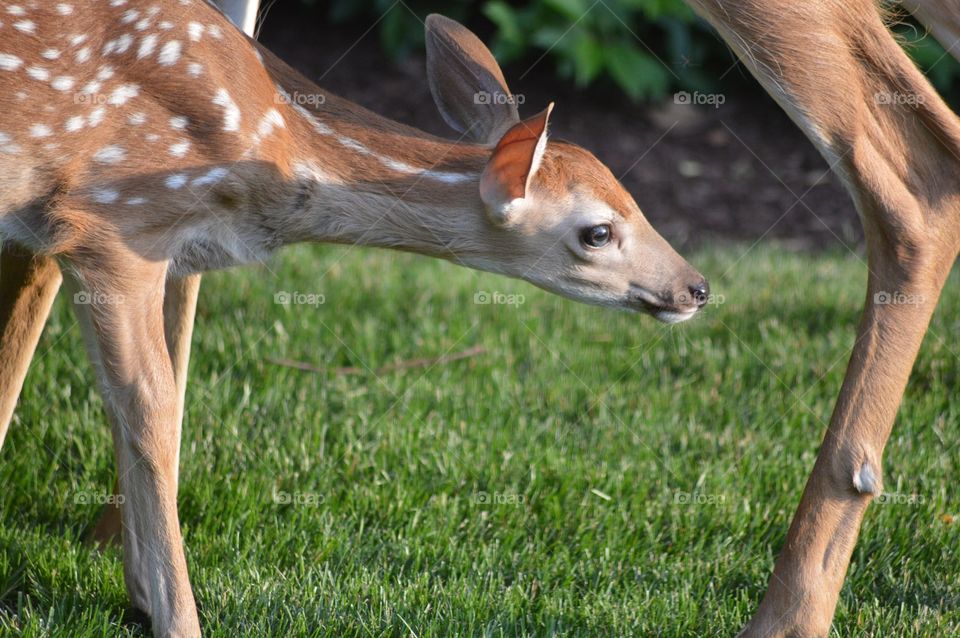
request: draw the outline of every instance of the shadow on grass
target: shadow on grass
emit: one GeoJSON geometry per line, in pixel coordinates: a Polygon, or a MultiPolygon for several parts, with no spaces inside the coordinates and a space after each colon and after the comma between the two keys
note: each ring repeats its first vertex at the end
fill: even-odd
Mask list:
{"type": "MultiPolygon", "coordinates": [[[[52,614],[58,625],[66,626],[89,610],[91,598],[96,598],[99,613],[109,618],[110,624],[139,636],[151,636],[151,624],[147,613],[130,605],[125,590],[120,597],[98,594],[97,590],[104,586],[103,582],[87,581],[88,586],[80,590],[64,584],[70,581],[57,579],[58,570],[33,569],[30,564],[37,562],[46,563],[50,556],[36,556],[26,545],[15,542],[5,548],[9,571],[0,578],[0,618],[15,619],[14,626],[28,625],[30,618],[45,619],[52,614]]],[[[25,538],[40,539],[49,538],[52,545],[63,544],[78,545],[91,554],[89,560],[99,564],[108,554],[120,559],[120,549],[114,545],[102,550],[91,543],[77,540],[87,535],[77,536],[77,527],[62,523],[54,525],[52,521],[34,517],[31,521],[18,520],[11,527],[23,532],[25,538]]],[[[96,566],[95,569],[106,569],[106,566],[96,566]]]]}

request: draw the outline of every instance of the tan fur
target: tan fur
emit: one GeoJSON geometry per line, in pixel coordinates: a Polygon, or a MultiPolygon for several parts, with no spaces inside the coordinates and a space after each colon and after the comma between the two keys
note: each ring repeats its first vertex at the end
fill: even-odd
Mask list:
{"type": "MultiPolygon", "coordinates": [[[[282,109],[287,125],[262,142],[255,154],[217,128],[224,114],[211,107],[208,93],[142,65],[121,69],[150,87],[148,132],[169,135],[160,122],[184,105],[189,109],[191,149],[179,164],[155,153],[142,153],[121,166],[97,167],[91,160],[96,148],[119,142],[131,149],[144,145],[133,128],[109,119],[74,138],[57,130],[55,150],[40,138],[14,161],[0,155],[0,197],[8,231],[41,254],[59,254],[76,270],[81,286],[132,300],[117,307],[86,306],[80,311],[114,425],[122,492],[135,507],[123,507],[126,578],[133,601],[151,612],[157,635],[196,635],[198,631],[176,518],[176,463],[188,329],[163,333],[165,270],[177,257],[176,233],[214,218],[256,244],[250,252],[304,239],[353,242],[411,250],[524,277],[559,292],[601,303],[611,299],[626,266],[608,260],[571,271],[558,253],[524,260],[547,240],[567,237],[570,212],[601,201],[627,227],[639,249],[660,257],[634,275],[676,292],[687,268],[646,225],[632,200],[592,157],[573,146],[551,141],[529,188],[532,201],[518,207],[510,225],[492,225],[471,182],[440,184],[386,168],[377,156],[394,158],[415,169],[479,174],[486,162],[488,147],[451,143],[430,137],[326,94],[321,114],[340,134],[363,142],[370,153],[349,152],[332,137],[315,135],[309,120],[282,109]],[[197,197],[164,188],[163,178],[184,167],[199,170],[219,161],[233,162],[230,175],[197,197]],[[91,202],[93,187],[107,184],[126,197],[136,194],[155,198],[149,216],[91,202]],[[292,179],[297,161],[317,160],[321,179],[305,184],[292,179]],[[304,193],[313,205],[302,210],[293,205],[304,193]],[[334,214],[344,208],[358,211],[352,217],[334,214]],[[458,202],[454,216],[445,203],[458,202]]],[[[826,636],[865,507],[882,488],[882,455],[911,367],[940,290],[960,247],[960,207],[957,184],[960,131],[954,116],[895,45],[870,0],[829,0],[815,4],[734,0],[692,0],[845,179],[863,220],[869,251],[870,276],[866,306],[846,379],[823,445],[765,598],[743,636],[826,636]],[[917,302],[901,305],[877,304],[875,293],[908,295],[917,302]],[[879,95],[905,95],[906,102],[881,103],[879,95]]],[[[1,351],[6,422],[59,278],[47,257],[16,256],[5,250],[3,280],[5,318],[1,351]]],[[[241,37],[225,28],[226,58],[211,50],[184,53],[204,62],[209,83],[243,87],[243,120],[274,106],[270,91],[248,90],[280,83],[288,93],[319,91],[267,53],[265,70],[241,37]]],[[[911,0],[912,9],[950,47],[960,14],[954,4],[911,0]]],[[[441,65],[432,88],[441,93],[437,102],[462,99],[448,114],[458,124],[468,86],[441,81],[450,69],[441,65]]],[[[114,23],[85,16],[76,22],[100,46],[118,33],[107,33],[114,23]]],[[[39,114],[17,107],[14,89],[0,93],[1,107],[25,126],[39,114]]],[[[490,108],[482,132],[501,131],[512,114],[490,108]]],[[[186,327],[196,289],[181,296],[178,326],[186,327]]],[[[14,36],[19,51],[38,51],[36,38],[14,36]]],[[[496,87],[496,72],[482,81],[496,87]]]]}
{"type": "Polygon", "coordinates": [[[0,252],[0,446],[2,446],[18,398],[45,321],[61,283],[61,275],[58,267],[52,258],[32,255],[13,245],[5,245],[0,252]]]}
{"type": "Polygon", "coordinates": [[[4,236],[0,355],[4,433],[44,320],[61,279],[54,258],[65,265],[88,352],[97,374],[113,432],[122,507],[108,509],[93,534],[99,541],[122,535],[125,583],[133,603],[150,614],[156,636],[199,636],[200,630],[186,566],[176,507],[179,443],[193,316],[201,271],[262,259],[279,247],[301,241],[351,243],[411,251],[521,278],[581,301],[653,313],[667,322],[689,318],[704,304],[705,281],[652,230],[622,186],[595,157],[569,144],[546,142],[544,116],[539,142],[496,162],[495,136],[520,122],[514,105],[480,104],[469,91],[507,87],[490,53],[459,24],[434,16],[428,22],[430,86],[439,105],[467,130],[483,131],[482,140],[450,142],[386,119],[321,90],[233,28],[221,15],[202,2],[170,3],[130,0],[118,7],[78,8],[65,21],[59,3],[30,4],[21,26],[3,25],[0,61],[0,231],[4,236]],[[510,202],[483,202],[480,175],[523,181],[510,202]],[[597,249],[583,245],[583,231],[599,225],[610,226],[612,241],[597,249]],[[316,104],[301,109],[304,96],[316,104]],[[456,68],[472,69],[459,78],[456,68]]]}
{"type": "MultiPolygon", "coordinates": [[[[882,490],[882,455],[912,366],[941,289],[960,247],[960,123],[891,37],[871,0],[826,0],[814,3],[746,0],[698,0],[690,3],[711,23],[810,138],[844,180],[860,213],[867,239],[869,274],[867,301],[843,387],[822,446],[760,608],[741,636],[755,638],[804,638],[827,636],[866,505],[882,490]],[[896,295],[910,303],[881,303],[896,295]]],[[[957,3],[911,2],[923,18],[939,20],[933,32],[955,32],[960,13],[957,3]]]]}

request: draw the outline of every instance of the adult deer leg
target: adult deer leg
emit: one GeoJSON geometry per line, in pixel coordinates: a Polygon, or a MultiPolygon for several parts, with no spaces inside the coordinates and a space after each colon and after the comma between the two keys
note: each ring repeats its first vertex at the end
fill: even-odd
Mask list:
{"type": "Polygon", "coordinates": [[[747,0],[690,0],[695,9],[711,22],[771,94],[818,147],[845,182],[855,202],[865,230],[870,272],[866,305],[841,393],[814,467],[759,610],[743,632],[743,637],[826,637],[866,506],[881,491],[882,455],[914,361],[943,284],[956,257],[960,239],[960,128],[956,118],[892,39],[871,0],[830,0],[814,3],[747,0]]]}
{"type": "Polygon", "coordinates": [[[146,263],[131,255],[100,252],[96,264],[75,263],[80,285],[89,292],[90,303],[79,308],[112,427],[123,506],[121,511],[125,581],[133,603],[150,613],[155,636],[200,636],[199,626],[187,572],[178,519],[176,499],[180,401],[164,330],[164,300],[165,264],[146,263]]]}
{"type": "Polygon", "coordinates": [[[34,255],[15,244],[6,242],[0,251],[0,447],[2,447],[28,368],[62,279],[59,268],[55,261],[48,257],[34,255]]]}
{"type": "MultiPolygon", "coordinates": [[[[193,324],[201,279],[201,275],[195,274],[184,277],[168,279],[165,286],[164,303],[164,326],[166,347],[172,364],[176,386],[178,439],[182,427],[193,324]]],[[[112,503],[105,506],[99,519],[91,534],[91,540],[98,544],[103,545],[117,541],[120,537],[122,504],[115,498],[112,503]]],[[[113,488],[114,495],[119,494],[119,487],[116,481],[113,488]]]]}

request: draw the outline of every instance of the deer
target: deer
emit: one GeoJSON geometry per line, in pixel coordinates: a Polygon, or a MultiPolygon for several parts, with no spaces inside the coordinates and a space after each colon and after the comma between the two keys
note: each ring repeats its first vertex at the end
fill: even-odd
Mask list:
{"type": "Polygon", "coordinates": [[[263,260],[283,246],[306,241],[358,245],[407,251],[517,278],[577,301],[648,314],[670,324],[690,319],[708,303],[708,283],[647,222],[636,202],[607,168],[587,150],[547,135],[553,104],[524,120],[492,54],[475,35],[454,21],[435,14],[426,19],[427,82],[441,116],[460,136],[455,140],[442,139],[388,119],[324,91],[233,26],[213,6],[197,1],[114,0],[83,6],[70,2],[5,4],[0,19],[0,229],[0,443],[6,433],[33,353],[61,282],[67,282],[111,426],[122,505],[97,526],[102,531],[119,522],[126,590],[133,604],[148,614],[155,637],[193,637],[202,635],[187,568],[177,508],[179,449],[193,321],[202,272],[263,260]]]}
{"type": "MultiPolygon", "coordinates": [[[[882,458],[913,366],[944,285],[960,251],[960,121],[894,39],[887,25],[889,12],[874,0],[825,0],[808,4],[781,0],[685,0],[695,13],[711,25],[749,71],[811,141],[844,184],[859,215],[864,232],[868,272],[865,301],[842,387],[813,467],[758,608],[738,636],[742,638],[819,638],[829,635],[838,599],[867,508],[883,489],[882,458]]],[[[902,0],[902,4],[952,56],[960,60],[960,0],[902,0]]]]}

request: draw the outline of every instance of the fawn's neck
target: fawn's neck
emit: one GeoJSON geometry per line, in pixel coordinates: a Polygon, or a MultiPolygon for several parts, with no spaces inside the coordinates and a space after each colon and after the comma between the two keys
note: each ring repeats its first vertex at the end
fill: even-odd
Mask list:
{"type": "Polygon", "coordinates": [[[297,141],[291,162],[292,178],[286,200],[287,240],[344,243],[398,249],[432,256],[487,270],[495,269],[486,259],[498,250],[498,231],[489,223],[480,197],[479,180],[490,150],[485,147],[439,139],[380,117],[330,95],[325,109],[314,111],[293,107],[287,110],[291,133],[297,141]]]}

